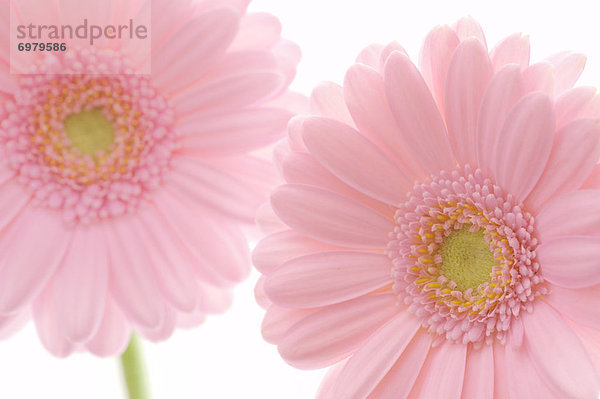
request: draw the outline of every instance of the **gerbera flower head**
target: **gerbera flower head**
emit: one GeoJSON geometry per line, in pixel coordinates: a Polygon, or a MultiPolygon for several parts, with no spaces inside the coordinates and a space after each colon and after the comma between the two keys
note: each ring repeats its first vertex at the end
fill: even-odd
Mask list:
{"type": "Polygon", "coordinates": [[[367,47],[347,73],[342,87],[328,82],[313,90],[311,115],[292,119],[287,140],[278,145],[275,158],[286,182],[272,193],[270,205],[262,208],[257,219],[271,234],[258,244],[253,255],[255,266],[264,274],[256,288],[257,296],[267,311],[263,325],[264,339],[277,345],[284,360],[298,368],[318,368],[335,365],[320,389],[319,398],[596,398],[599,391],[600,299],[600,218],[597,163],[600,155],[600,98],[592,87],[573,87],[586,61],[580,54],[562,53],[530,66],[528,38],[513,34],[489,51],[482,30],[474,20],[466,17],[453,26],[438,26],[426,37],[417,69],[399,44],[367,47]]]}
{"type": "MultiPolygon", "coordinates": [[[[168,338],[176,327],[196,326],[208,314],[225,311],[230,301],[231,287],[246,277],[250,266],[247,246],[241,227],[252,224],[256,207],[268,197],[268,187],[276,178],[260,152],[283,134],[295,96],[287,90],[300,55],[296,45],[281,38],[278,20],[267,14],[246,12],[247,1],[211,0],[192,2],[186,0],[102,1],[73,2],[61,1],[28,2],[24,0],[11,2],[12,18],[24,26],[43,21],[46,27],[78,24],[116,26],[124,19],[139,22],[142,14],[152,21],[145,26],[152,39],[148,54],[139,53],[142,44],[101,38],[92,46],[71,46],[64,51],[33,51],[11,59],[8,41],[0,43],[0,330],[5,337],[32,314],[42,343],[54,354],[62,357],[78,349],[105,356],[123,352],[132,329],[151,341],[168,338]]],[[[2,27],[10,27],[8,10],[2,10],[2,27]]]]}

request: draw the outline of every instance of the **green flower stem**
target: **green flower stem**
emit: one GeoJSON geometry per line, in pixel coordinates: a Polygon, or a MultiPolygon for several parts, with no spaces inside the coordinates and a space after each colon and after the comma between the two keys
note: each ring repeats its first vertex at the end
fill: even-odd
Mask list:
{"type": "Polygon", "coordinates": [[[123,374],[129,395],[129,399],[150,399],[142,353],[141,352],[141,343],[135,334],[132,334],[130,341],[126,350],[121,356],[121,362],[123,374]]]}

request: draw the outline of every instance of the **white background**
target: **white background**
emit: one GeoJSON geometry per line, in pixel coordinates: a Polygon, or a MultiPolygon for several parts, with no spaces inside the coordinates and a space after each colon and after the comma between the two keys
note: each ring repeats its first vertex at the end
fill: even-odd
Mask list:
{"type": "MultiPolygon", "coordinates": [[[[553,52],[566,49],[583,52],[588,55],[587,69],[580,83],[598,86],[600,82],[600,14],[594,5],[597,1],[549,1],[539,2],[523,0],[480,1],[324,0],[254,0],[251,10],[267,11],[278,16],[282,22],[284,36],[295,41],[302,47],[304,56],[293,89],[309,94],[313,86],[323,80],[342,81],[345,72],[361,49],[372,42],[386,43],[392,40],[400,42],[415,61],[422,40],[433,26],[454,21],[462,16],[471,15],[483,25],[490,46],[511,33],[519,31],[530,34],[533,61],[541,59],[553,52]]],[[[233,308],[226,315],[213,317],[197,330],[176,332],[169,341],[159,344],[144,344],[154,399],[221,398],[304,399],[313,397],[324,372],[295,370],[282,361],[274,347],[262,341],[259,330],[263,312],[255,303],[252,290],[258,274],[253,274],[250,279],[238,287],[233,308]]],[[[98,359],[86,354],[79,354],[66,359],[55,359],[44,350],[36,336],[33,326],[29,326],[9,340],[0,343],[0,397],[10,399],[35,398],[124,399],[117,361],[113,359],[98,359]]]]}

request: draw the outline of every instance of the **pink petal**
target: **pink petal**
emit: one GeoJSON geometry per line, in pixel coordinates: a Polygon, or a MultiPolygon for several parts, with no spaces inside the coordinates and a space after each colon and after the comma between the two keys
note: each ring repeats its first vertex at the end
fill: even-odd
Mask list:
{"type": "Polygon", "coordinates": [[[521,399],[527,399],[538,398],[540,399],[550,398],[560,399],[554,394],[540,377],[535,369],[531,358],[526,349],[522,348],[515,350],[507,345],[505,351],[506,361],[509,366],[506,370],[507,372],[507,387],[509,392],[510,398],[521,399]]]}
{"type": "Polygon", "coordinates": [[[384,248],[388,240],[388,235],[393,229],[392,221],[358,202],[330,191],[308,186],[289,184],[280,187],[273,192],[271,201],[274,211],[286,224],[304,234],[334,245],[339,245],[352,248],[384,248]]]}
{"type": "Polygon", "coordinates": [[[30,197],[23,186],[11,177],[6,176],[6,180],[2,181],[0,177],[0,233],[23,211],[30,200],[30,197]]]}
{"type": "Polygon", "coordinates": [[[319,162],[340,179],[352,187],[380,201],[393,205],[397,204],[403,200],[407,192],[412,189],[413,182],[380,150],[373,143],[349,126],[331,119],[313,117],[306,120],[303,125],[304,131],[303,135],[304,143],[312,154],[319,162]]]}
{"type": "Polygon", "coordinates": [[[301,115],[308,114],[309,110],[309,103],[308,99],[304,94],[293,91],[287,90],[281,94],[265,103],[266,107],[286,109],[296,115],[301,115]]]}
{"type": "Polygon", "coordinates": [[[255,210],[262,202],[262,198],[256,198],[250,190],[241,181],[194,158],[180,156],[172,160],[173,169],[165,183],[165,188],[175,194],[185,202],[193,204],[201,204],[213,211],[230,218],[234,218],[244,222],[252,221],[255,210]]]}
{"type": "Polygon", "coordinates": [[[197,3],[201,4],[201,10],[208,9],[217,8],[221,8],[224,6],[231,7],[236,10],[241,14],[245,13],[250,2],[250,0],[201,0],[197,3]]]}
{"type": "Polygon", "coordinates": [[[267,278],[265,285],[266,294],[277,305],[293,308],[299,308],[320,307],[349,300],[360,296],[392,283],[391,276],[391,261],[386,255],[363,252],[337,251],[329,251],[311,254],[296,258],[289,261],[278,268],[267,278]]]}
{"type": "Polygon", "coordinates": [[[600,206],[600,191],[594,190],[577,190],[558,197],[549,202],[536,217],[536,223],[539,237],[542,243],[556,237],[579,235],[577,236],[600,235],[600,209],[596,209],[600,206]]]}
{"type": "MultiPolygon", "coordinates": [[[[294,152],[292,149],[292,144],[288,138],[280,141],[276,143],[273,149],[273,153],[272,160],[279,173],[282,175],[283,164],[288,157],[294,152]]],[[[313,158],[307,153],[305,148],[304,148],[297,153],[313,158]]],[[[316,161],[312,160],[316,165],[316,161]]]]}
{"type": "Polygon", "coordinates": [[[485,344],[480,348],[476,349],[473,347],[469,348],[466,364],[464,380],[461,399],[469,399],[494,398],[494,367],[493,346],[485,344]]]}
{"type": "Polygon", "coordinates": [[[383,50],[384,46],[380,44],[371,44],[363,49],[359,54],[356,59],[356,63],[363,64],[372,68],[378,71],[382,70],[381,59],[381,54],[383,50]]]}
{"type": "Polygon", "coordinates": [[[179,89],[184,88],[198,79],[205,70],[217,59],[223,55],[237,33],[239,17],[235,11],[224,8],[204,13],[191,20],[169,39],[169,45],[161,48],[159,57],[152,57],[152,67],[153,79],[157,86],[169,92],[173,92],[179,89]]]}
{"type": "Polygon", "coordinates": [[[511,323],[511,327],[508,333],[507,341],[505,346],[513,349],[517,349],[521,347],[523,343],[524,337],[524,327],[522,322],[520,318],[515,318],[511,323]]]}
{"type": "Polygon", "coordinates": [[[465,371],[467,347],[467,345],[445,342],[431,350],[422,368],[419,377],[420,382],[416,383],[420,385],[419,398],[435,398],[460,399],[461,395],[465,371]]]}
{"type": "Polygon", "coordinates": [[[380,326],[396,314],[399,309],[396,304],[396,297],[392,294],[377,294],[364,296],[353,300],[329,306],[310,315],[294,325],[285,335],[278,347],[281,355],[292,366],[303,369],[326,367],[343,359],[358,347],[380,326]]]}
{"type": "Polygon", "coordinates": [[[470,16],[462,18],[455,23],[454,29],[461,42],[469,39],[470,38],[474,38],[481,42],[484,47],[487,48],[485,36],[483,30],[477,21],[470,16]]]}
{"type": "Polygon", "coordinates": [[[274,212],[270,204],[271,203],[265,203],[258,207],[256,212],[255,221],[257,226],[263,234],[270,234],[286,230],[288,230],[288,226],[282,222],[279,218],[274,212]]]}
{"type": "Polygon", "coordinates": [[[445,112],[446,124],[451,144],[458,163],[463,165],[468,164],[473,166],[477,164],[477,147],[476,134],[478,115],[481,101],[488,83],[492,75],[492,67],[486,50],[478,39],[467,39],[456,48],[449,64],[445,90],[445,112]]]}
{"type": "MultiPolygon", "coordinates": [[[[151,0],[152,21],[151,19],[153,42],[153,52],[166,45],[173,34],[177,33],[185,23],[189,21],[193,16],[189,11],[189,2],[180,2],[174,3],[168,0],[151,0]],[[173,21],[177,21],[175,25],[173,21]]],[[[124,2],[114,2],[117,4],[123,5],[124,2]]]]}
{"type": "Polygon", "coordinates": [[[530,54],[530,47],[529,36],[524,36],[520,33],[515,33],[498,43],[490,53],[490,57],[495,70],[499,70],[503,66],[507,64],[518,64],[521,68],[525,68],[529,66],[530,54]]]}
{"type": "Polygon", "coordinates": [[[179,313],[177,316],[177,325],[176,323],[177,328],[185,329],[189,329],[196,328],[204,323],[206,319],[206,315],[201,312],[195,312],[193,313],[179,313]]]}
{"type": "Polygon", "coordinates": [[[586,181],[582,186],[581,189],[588,189],[595,190],[600,189],[600,165],[596,165],[592,171],[590,175],[586,181]]]}
{"type": "MultiPolygon", "coordinates": [[[[595,87],[582,86],[584,87],[578,87],[568,90],[555,99],[555,109],[557,124],[557,128],[561,128],[566,124],[578,118],[578,116],[593,98],[596,92],[595,87]]],[[[598,117],[591,116],[595,119],[598,117]]]]}
{"type": "Polygon", "coordinates": [[[334,83],[329,82],[325,82],[318,85],[312,92],[310,98],[310,114],[335,119],[348,125],[353,126],[353,121],[344,100],[343,90],[342,87],[334,83]]]}
{"type": "Polygon", "coordinates": [[[271,305],[267,310],[262,323],[261,330],[263,338],[268,342],[274,344],[278,344],[283,338],[291,327],[309,315],[315,312],[315,310],[309,309],[293,309],[283,308],[276,305],[271,305]]]}
{"type": "Polygon", "coordinates": [[[407,57],[408,55],[404,47],[397,42],[396,41],[392,41],[385,46],[384,47],[381,52],[380,57],[380,63],[379,61],[380,66],[384,66],[387,61],[387,60],[391,54],[395,52],[399,52],[405,54],[407,57]]]}
{"type": "Polygon", "coordinates": [[[137,327],[136,330],[144,339],[153,342],[158,342],[163,341],[171,337],[175,329],[177,318],[177,313],[172,309],[166,306],[165,312],[165,316],[160,326],[156,328],[151,328],[137,327]]]}
{"type": "Polygon", "coordinates": [[[34,302],[33,307],[33,317],[38,335],[45,348],[53,355],[61,358],[70,355],[77,347],[72,343],[63,335],[59,320],[56,315],[55,309],[52,298],[52,285],[49,285],[34,302]]]}
{"type": "Polygon", "coordinates": [[[261,308],[266,309],[272,305],[271,300],[267,297],[264,289],[264,285],[266,280],[266,276],[262,275],[257,281],[255,285],[254,292],[254,297],[257,303],[261,308]]]}
{"type": "Polygon", "coordinates": [[[155,328],[161,325],[164,318],[165,306],[150,264],[150,258],[144,242],[138,241],[135,231],[132,227],[132,220],[134,216],[113,219],[107,228],[106,235],[108,239],[109,255],[109,270],[110,276],[109,289],[115,301],[129,320],[136,324],[150,328],[155,328]]]}
{"type": "Polygon", "coordinates": [[[581,325],[598,330],[600,330],[600,286],[596,285],[591,287],[580,289],[567,289],[557,286],[552,286],[549,294],[545,296],[545,300],[563,315],[563,317],[570,319],[581,325]]]}
{"type": "Polygon", "coordinates": [[[373,69],[356,63],[347,71],[344,83],[344,97],[353,120],[360,132],[367,137],[381,149],[401,167],[413,180],[420,180],[427,177],[426,171],[420,167],[409,147],[404,144],[385,95],[385,88],[382,76],[373,69]]]}
{"type": "MultiPolygon", "coordinates": [[[[97,45],[102,48],[108,48],[119,51],[123,54],[127,54],[128,64],[135,70],[151,73],[152,63],[152,55],[158,54],[161,48],[166,45],[166,40],[178,31],[180,27],[189,21],[193,16],[183,8],[188,8],[189,4],[179,4],[179,7],[173,6],[166,10],[165,0],[154,0],[150,1],[140,0],[113,2],[108,7],[104,4],[98,4],[97,7],[102,9],[99,15],[109,15],[97,19],[96,25],[105,25],[109,20],[113,26],[121,25],[132,16],[134,20],[143,21],[150,21],[151,31],[150,39],[144,45],[140,45],[140,40],[109,40],[105,38],[101,38],[97,45]],[[177,22],[169,24],[163,22],[167,18],[177,22]]],[[[75,16],[70,22],[75,26],[90,14],[75,16]]],[[[69,24],[67,20],[60,18],[61,24],[69,24]]],[[[68,6],[64,8],[70,9],[74,7],[68,6]]],[[[95,12],[89,9],[89,13],[95,12]]]]}
{"type": "Polygon", "coordinates": [[[231,307],[233,299],[232,290],[228,288],[219,287],[202,281],[198,281],[200,297],[197,313],[198,312],[205,314],[221,314],[231,307]]]}
{"type": "Polygon", "coordinates": [[[581,54],[569,52],[562,52],[552,56],[547,59],[555,67],[555,95],[558,95],[573,87],[576,82],[583,71],[586,63],[586,57],[581,54]]]}
{"type": "Polygon", "coordinates": [[[477,151],[478,165],[486,175],[491,176],[493,164],[490,156],[493,152],[496,141],[499,136],[504,123],[511,109],[524,94],[524,84],[521,72],[519,68],[513,65],[509,65],[499,70],[491,79],[481,102],[477,131],[477,151]]]}
{"type": "Polygon", "coordinates": [[[371,399],[407,399],[420,372],[430,349],[432,340],[432,336],[420,329],[414,336],[411,342],[407,345],[402,354],[387,374],[379,383],[368,398],[371,399]]]}
{"type": "Polygon", "coordinates": [[[323,243],[300,234],[292,230],[286,230],[268,236],[259,242],[253,251],[252,258],[254,266],[263,274],[271,274],[275,268],[292,259],[315,252],[336,249],[336,247],[323,243]]]}
{"type": "MultiPolygon", "coordinates": [[[[252,72],[266,71],[273,72],[277,72],[277,59],[269,50],[256,50],[242,49],[237,51],[233,51],[229,50],[212,68],[203,75],[200,81],[204,83],[222,79],[226,77],[238,76],[252,72]]],[[[190,106],[192,108],[193,98],[190,98],[190,106]]],[[[183,91],[182,94],[188,93],[183,91]]]]}
{"type": "Polygon", "coordinates": [[[248,244],[240,229],[235,226],[229,226],[219,221],[211,220],[205,218],[204,222],[200,227],[205,234],[201,236],[193,239],[194,245],[202,256],[206,263],[213,265],[226,279],[234,283],[238,283],[246,279],[250,273],[251,264],[248,244]],[[208,230],[212,234],[206,234],[208,230]]]}
{"type": "Polygon", "coordinates": [[[505,357],[505,346],[496,341],[493,345],[494,373],[494,394],[493,398],[498,399],[504,399],[509,398],[508,387],[507,368],[508,368],[505,357]]]}
{"type": "Polygon", "coordinates": [[[593,366],[584,349],[581,342],[558,313],[542,301],[536,301],[533,313],[523,313],[522,318],[525,329],[528,352],[536,370],[546,384],[561,397],[578,398],[591,398],[597,396],[600,385],[593,366]]]}
{"type": "Polygon", "coordinates": [[[239,180],[246,185],[248,190],[262,203],[268,200],[272,188],[276,186],[282,182],[280,175],[271,160],[272,155],[270,149],[265,156],[268,160],[262,158],[262,154],[254,155],[246,154],[227,157],[216,157],[211,160],[211,164],[221,171],[226,173],[239,180]]]}
{"type": "Polygon", "coordinates": [[[374,333],[369,338],[351,357],[339,376],[335,385],[333,397],[361,399],[367,397],[393,366],[405,350],[420,327],[420,323],[418,319],[408,312],[404,311],[400,313],[374,333]]]}
{"type": "Polygon", "coordinates": [[[208,214],[179,201],[166,192],[157,193],[153,195],[153,200],[170,228],[170,233],[179,239],[192,258],[194,269],[201,280],[220,286],[238,282],[246,278],[250,270],[250,262],[248,245],[240,230],[220,218],[213,218],[208,214]]]}
{"type": "Polygon", "coordinates": [[[19,331],[30,321],[31,313],[28,308],[27,310],[8,316],[0,316],[0,340],[4,340],[9,338],[19,331]]]}
{"type": "Polygon", "coordinates": [[[555,68],[549,63],[545,62],[541,62],[532,65],[524,70],[523,74],[526,90],[528,92],[540,91],[546,94],[551,98],[554,98],[555,76],[555,68]]]}
{"type": "Polygon", "coordinates": [[[414,152],[416,158],[420,160],[421,166],[431,174],[437,174],[442,170],[453,170],[455,162],[447,136],[445,126],[431,94],[418,70],[405,55],[397,52],[390,56],[385,67],[384,79],[386,94],[403,139],[414,152]]]}
{"type": "Polygon", "coordinates": [[[542,175],[531,193],[526,200],[526,205],[530,211],[537,212],[552,198],[576,189],[584,183],[597,163],[600,157],[600,123],[592,119],[579,119],[568,124],[557,132],[554,144],[547,164],[542,175]]]}
{"type": "MultiPolygon", "coordinates": [[[[301,59],[302,55],[300,47],[295,43],[291,41],[283,39],[280,39],[270,51],[274,54],[278,62],[278,70],[286,76],[285,87],[291,84],[296,75],[296,68],[301,59]]],[[[278,98],[280,99],[290,94],[298,94],[288,91],[278,98]]],[[[301,113],[306,113],[308,112],[304,107],[301,113]]],[[[301,96],[304,100],[308,99],[302,95],[301,96]]],[[[284,107],[288,110],[292,108],[284,107]]],[[[309,104],[306,101],[306,106],[309,104]]]]}
{"type": "Polygon", "coordinates": [[[286,156],[281,166],[283,176],[287,182],[291,183],[302,184],[323,188],[353,199],[373,209],[386,216],[392,218],[394,212],[392,207],[385,203],[379,201],[351,187],[332,174],[332,173],[315,160],[313,156],[307,153],[293,152],[286,156]]]}
{"type": "Polygon", "coordinates": [[[267,49],[271,47],[280,39],[281,29],[281,24],[275,16],[266,13],[258,12],[248,13],[241,19],[238,33],[235,39],[231,45],[231,50],[244,49],[267,49]]]}
{"type": "Polygon", "coordinates": [[[582,288],[591,286],[600,283],[600,237],[570,236],[566,236],[547,240],[541,245],[536,250],[538,260],[541,266],[541,271],[544,278],[553,284],[559,286],[566,288],[582,288]]]}
{"type": "Polygon", "coordinates": [[[299,115],[291,118],[288,124],[287,139],[290,150],[295,151],[306,152],[307,150],[303,143],[302,136],[303,131],[302,126],[306,117],[306,116],[299,115]]]}
{"type": "Polygon", "coordinates": [[[600,118],[600,94],[596,94],[583,108],[579,110],[575,117],[582,118],[600,118]]]}
{"type": "Polygon", "coordinates": [[[52,298],[59,327],[64,336],[72,342],[81,343],[88,341],[97,331],[104,313],[104,309],[108,288],[108,249],[102,230],[98,228],[83,226],[79,226],[75,231],[69,248],[60,267],[53,278],[53,294],[52,298]]]}
{"type": "Polygon", "coordinates": [[[209,263],[204,259],[194,241],[199,235],[205,234],[205,230],[204,218],[201,218],[201,213],[193,210],[171,195],[166,192],[158,192],[153,196],[153,200],[160,215],[166,234],[174,241],[171,245],[176,245],[179,252],[189,258],[190,262],[185,262],[185,265],[190,265],[196,277],[200,280],[221,286],[228,286],[230,283],[225,278],[220,270],[214,265],[209,263]]]}
{"type": "MultiPolygon", "coordinates": [[[[64,24],[74,24],[82,20],[84,14],[88,19],[88,23],[93,24],[97,24],[101,21],[106,23],[112,19],[112,1],[104,4],[91,3],[85,7],[78,7],[71,3],[66,1],[62,2],[51,1],[40,5],[42,10],[34,10],[34,15],[30,15],[29,9],[26,4],[32,4],[27,2],[22,2],[22,8],[21,12],[28,12],[24,15],[38,22],[40,17],[51,18],[53,22],[59,20],[64,24]]],[[[35,9],[36,7],[30,7],[35,9]]]]}
{"type": "Polygon", "coordinates": [[[282,109],[266,108],[253,108],[240,110],[222,114],[199,114],[184,118],[178,127],[178,131],[181,135],[182,152],[195,154],[199,153],[202,156],[218,154],[238,154],[250,151],[272,143],[282,137],[285,127],[291,116],[290,112],[282,109]]]}
{"type": "Polygon", "coordinates": [[[197,113],[220,112],[227,112],[257,103],[261,100],[267,99],[283,86],[284,78],[281,74],[274,72],[259,71],[257,72],[245,72],[239,75],[230,76],[217,80],[213,80],[189,90],[184,91],[179,95],[174,97],[173,102],[178,115],[187,115],[197,113]]]}
{"type": "Polygon", "coordinates": [[[54,212],[31,206],[24,209],[16,220],[4,231],[0,245],[0,316],[16,312],[31,302],[39,293],[61,263],[71,241],[71,232],[63,226],[60,216],[54,212]]]}
{"type": "Polygon", "coordinates": [[[156,277],[158,286],[162,293],[172,306],[183,312],[190,312],[196,308],[198,299],[198,287],[196,283],[192,265],[193,259],[185,252],[185,248],[164,220],[162,216],[152,205],[138,211],[140,222],[135,224],[136,235],[144,242],[148,243],[146,247],[151,260],[150,265],[156,277]]]}
{"type": "Polygon", "coordinates": [[[107,357],[121,354],[127,347],[130,336],[130,329],[126,320],[122,313],[112,299],[108,298],[106,302],[104,313],[100,326],[95,335],[86,345],[87,349],[96,356],[107,357]]]}
{"type": "Polygon", "coordinates": [[[546,95],[539,93],[532,93],[522,98],[513,108],[509,114],[500,135],[496,137],[492,159],[492,170],[496,183],[513,195],[517,201],[522,201],[531,191],[540,177],[543,171],[550,154],[555,134],[555,123],[552,104],[546,95]]]}
{"type": "Polygon", "coordinates": [[[231,7],[236,10],[241,14],[245,13],[249,3],[250,3],[250,0],[200,0],[198,3],[202,4],[202,9],[222,8],[224,6],[231,7]]]}
{"type": "Polygon", "coordinates": [[[419,63],[420,69],[424,79],[427,83],[435,99],[440,110],[444,110],[444,94],[446,83],[446,78],[449,64],[453,53],[460,41],[454,30],[446,25],[435,27],[429,34],[428,34],[421,49],[419,63]]]}
{"type": "Polygon", "coordinates": [[[597,375],[600,376],[600,330],[592,329],[581,326],[574,323],[569,323],[569,324],[573,331],[577,334],[590,358],[595,367],[597,375]]]}
{"type": "Polygon", "coordinates": [[[348,360],[345,360],[340,362],[329,368],[322,380],[316,395],[314,399],[335,399],[333,390],[338,379],[339,375],[345,366],[348,360]]]}

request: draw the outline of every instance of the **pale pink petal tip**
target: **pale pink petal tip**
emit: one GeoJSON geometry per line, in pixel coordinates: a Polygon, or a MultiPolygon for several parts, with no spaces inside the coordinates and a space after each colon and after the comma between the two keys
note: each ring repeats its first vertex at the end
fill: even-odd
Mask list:
{"type": "Polygon", "coordinates": [[[425,38],[417,68],[400,44],[370,45],[361,52],[344,77],[343,84],[323,83],[313,90],[308,114],[291,120],[287,137],[278,144],[273,158],[285,182],[272,191],[270,202],[258,211],[258,222],[268,234],[255,248],[252,260],[261,275],[255,290],[258,303],[267,309],[261,329],[265,341],[277,345],[280,355],[292,366],[303,369],[331,367],[316,396],[320,399],[465,399],[596,398],[600,392],[600,269],[597,262],[600,257],[600,98],[593,87],[574,87],[586,58],[566,51],[539,62],[531,62],[529,36],[517,32],[489,48],[481,26],[470,16],[453,24],[436,26],[425,38]]]}
{"type": "Polygon", "coordinates": [[[490,57],[495,68],[498,69],[507,64],[512,64],[510,63],[518,64],[521,68],[525,68],[529,65],[530,57],[530,43],[529,36],[520,33],[516,33],[499,42],[490,52],[490,57]]]}
{"type": "Polygon", "coordinates": [[[458,20],[454,25],[454,29],[461,42],[469,38],[474,38],[481,42],[481,44],[487,48],[487,44],[483,30],[479,23],[473,18],[471,16],[467,16],[458,20]]]}

